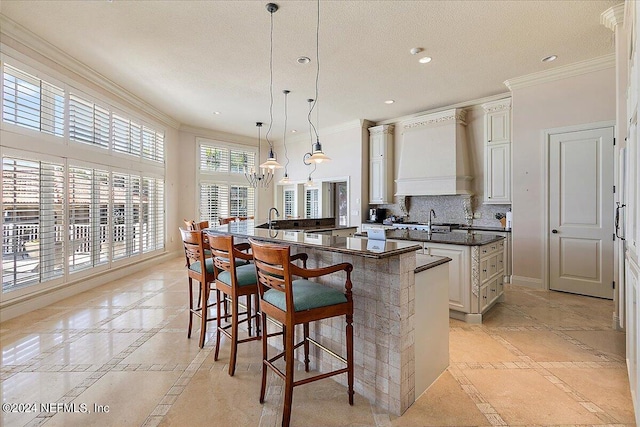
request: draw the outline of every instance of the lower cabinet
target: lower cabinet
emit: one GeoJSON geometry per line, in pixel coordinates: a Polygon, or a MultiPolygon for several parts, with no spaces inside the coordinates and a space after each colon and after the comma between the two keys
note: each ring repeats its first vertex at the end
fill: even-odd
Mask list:
{"type": "Polygon", "coordinates": [[[504,297],[505,264],[506,252],[505,238],[496,242],[481,246],[469,246],[424,242],[424,253],[428,255],[445,256],[453,259],[449,264],[449,302],[450,316],[471,323],[481,323],[483,314],[504,297]]]}

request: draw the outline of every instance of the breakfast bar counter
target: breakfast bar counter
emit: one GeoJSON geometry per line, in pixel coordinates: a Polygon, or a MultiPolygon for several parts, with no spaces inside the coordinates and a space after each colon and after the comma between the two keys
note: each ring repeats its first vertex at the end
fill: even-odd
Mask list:
{"type": "MultiPolygon", "coordinates": [[[[262,241],[290,245],[292,254],[303,252],[308,254],[308,267],[313,268],[344,262],[354,265],[351,276],[354,307],[354,351],[355,391],[380,408],[400,416],[429,385],[433,383],[449,364],[448,258],[434,257],[416,266],[416,252],[422,249],[421,245],[410,242],[378,242],[360,238],[335,236],[328,230],[321,233],[256,227],[257,221],[242,221],[208,229],[207,232],[233,235],[240,239],[252,238],[262,241]]],[[[342,355],[345,344],[344,332],[345,321],[333,320],[310,326],[310,334],[323,345],[342,355]]],[[[318,350],[312,357],[312,368],[324,372],[334,369],[335,359],[318,350]]],[[[335,274],[320,279],[324,284],[344,291],[344,275],[335,274]]],[[[333,378],[346,386],[346,375],[340,375],[333,378]]]]}

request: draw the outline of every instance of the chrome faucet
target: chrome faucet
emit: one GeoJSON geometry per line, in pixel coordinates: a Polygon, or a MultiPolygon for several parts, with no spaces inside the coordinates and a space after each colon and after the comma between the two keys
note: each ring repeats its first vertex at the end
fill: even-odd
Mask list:
{"type": "Polygon", "coordinates": [[[268,224],[270,228],[272,224],[272,212],[275,211],[276,218],[280,216],[278,211],[277,208],[273,207],[271,207],[268,212],[268,224]]]}
{"type": "Polygon", "coordinates": [[[432,218],[436,218],[436,214],[434,210],[432,209],[430,209],[429,215],[429,219],[427,224],[428,226],[428,230],[429,234],[431,232],[432,218]]]}

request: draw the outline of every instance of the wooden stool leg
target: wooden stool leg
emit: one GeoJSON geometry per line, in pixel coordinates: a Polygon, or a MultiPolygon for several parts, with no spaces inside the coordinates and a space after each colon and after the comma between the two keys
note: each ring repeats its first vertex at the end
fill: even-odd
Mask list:
{"type": "Polygon", "coordinates": [[[216,311],[217,315],[216,322],[216,340],[214,356],[214,361],[217,361],[218,359],[219,350],[221,338],[221,300],[220,295],[221,297],[221,292],[216,288],[216,311]]]}
{"type": "Polygon", "coordinates": [[[310,363],[309,354],[309,343],[308,339],[309,335],[309,323],[304,323],[303,325],[304,339],[304,345],[303,343],[304,351],[304,357],[305,371],[309,373],[309,361],[310,363]]]}
{"type": "Polygon", "coordinates": [[[246,304],[247,310],[246,308],[247,323],[248,335],[252,337],[252,320],[251,299],[251,295],[246,295],[246,304]]]}
{"type": "Polygon", "coordinates": [[[346,316],[346,324],[347,352],[348,384],[349,404],[352,405],[354,404],[354,370],[353,337],[353,316],[348,314],[346,316]]]}
{"type": "Polygon", "coordinates": [[[255,311],[255,325],[257,336],[260,336],[261,332],[260,323],[260,318],[259,299],[259,295],[257,294],[253,294],[255,311]]]}
{"type": "Polygon", "coordinates": [[[237,355],[238,335],[238,326],[239,316],[238,312],[239,308],[238,296],[233,294],[232,299],[232,304],[231,345],[231,352],[229,364],[229,375],[232,376],[234,375],[237,355]]]}
{"type": "Polygon", "coordinates": [[[268,367],[265,360],[268,360],[268,348],[267,319],[267,315],[264,313],[261,314],[262,322],[262,328],[263,332],[262,339],[262,379],[260,395],[260,403],[264,403],[264,399],[266,390],[266,386],[267,372],[268,367]]]}
{"type": "Polygon", "coordinates": [[[294,378],[294,334],[295,328],[287,328],[285,340],[285,353],[286,357],[285,370],[285,384],[284,403],[282,423],[282,427],[289,427],[292,407],[293,388],[294,378]]]}
{"type": "Polygon", "coordinates": [[[192,288],[193,284],[192,279],[191,277],[188,278],[189,294],[189,320],[187,338],[191,337],[192,326],[193,322],[193,290],[192,288]]]}
{"type": "Polygon", "coordinates": [[[200,332],[199,347],[203,348],[205,340],[207,320],[208,314],[207,302],[209,297],[209,288],[208,284],[204,283],[200,283],[201,295],[201,327],[200,332]]]}

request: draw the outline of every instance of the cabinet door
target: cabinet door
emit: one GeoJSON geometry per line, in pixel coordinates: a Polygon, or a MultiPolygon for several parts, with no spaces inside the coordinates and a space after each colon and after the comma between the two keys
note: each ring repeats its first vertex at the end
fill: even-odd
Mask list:
{"type": "Polygon", "coordinates": [[[479,311],[481,312],[485,310],[489,304],[490,303],[489,296],[489,285],[484,285],[480,290],[480,297],[479,301],[480,305],[479,311]]]}
{"type": "Polygon", "coordinates": [[[381,134],[375,134],[370,137],[370,159],[372,160],[381,158],[385,156],[385,140],[384,135],[380,133],[381,134]]]}
{"type": "Polygon", "coordinates": [[[377,160],[371,160],[370,165],[370,193],[369,195],[370,203],[383,203],[386,191],[386,181],[384,163],[384,159],[379,159],[377,160]]]}
{"type": "Polygon", "coordinates": [[[496,112],[487,114],[487,142],[490,144],[497,144],[510,142],[510,111],[508,110],[496,112]]]}
{"type": "Polygon", "coordinates": [[[485,203],[507,204],[511,204],[511,197],[510,144],[499,144],[497,145],[488,145],[486,149],[485,190],[485,203]]]}
{"type": "Polygon", "coordinates": [[[455,310],[470,313],[471,309],[470,273],[466,248],[457,249],[450,244],[451,248],[437,247],[428,247],[425,243],[425,252],[430,255],[450,257],[452,261],[448,263],[449,267],[449,308],[455,310]]]}

